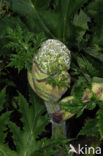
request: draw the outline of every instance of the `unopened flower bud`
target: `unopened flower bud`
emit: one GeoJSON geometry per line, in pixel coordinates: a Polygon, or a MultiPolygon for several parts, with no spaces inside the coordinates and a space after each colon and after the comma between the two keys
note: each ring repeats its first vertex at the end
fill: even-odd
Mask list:
{"type": "Polygon", "coordinates": [[[57,85],[54,88],[51,84],[47,83],[48,78],[54,78],[58,81],[62,80],[63,81],[66,83],[70,84],[70,77],[68,73],[68,69],[70,68],[70,52],[66,46],[61,42],[57,40],[51,39],[50,39],[46,41],[42,43],[42,44],[36,55],[34,55],[34,60],[32,69],[32,73],[28,73],[28,78],[29,82],[33,89],[40,97],[46,101],[51,101],[51,100],[55,102],[59,100],[63,94],[67,91],[68,87],[64,86],[63,86],[59,88],[57,85]]]}

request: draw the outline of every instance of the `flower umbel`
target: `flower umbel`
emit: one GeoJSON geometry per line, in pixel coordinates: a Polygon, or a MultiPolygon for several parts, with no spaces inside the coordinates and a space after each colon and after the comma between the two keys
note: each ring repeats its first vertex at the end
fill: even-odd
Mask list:
{"type": "Polygon", "coordinates": [[[34,59],[35,59],[38,64],[38,65],[41,69],[41,70],[47,74],[55,74],[59,72],[64,70],[67,71],[70,67],[70,52],[66,46],[61,42],[57,40],[51,39],[46,40],[48,41],[43,42],[43,44],[42,44],[40,49],[39,50],[37,55],[35,55],[34,59]]]}

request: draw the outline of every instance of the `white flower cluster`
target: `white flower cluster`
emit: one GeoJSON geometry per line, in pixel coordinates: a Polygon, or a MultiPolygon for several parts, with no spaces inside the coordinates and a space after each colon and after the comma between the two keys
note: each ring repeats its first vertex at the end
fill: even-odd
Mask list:
{"type": "Polygon", "coordinates": [[[67,70],[70,68],[70,52],[68,48],[60,41],[53,39],[49,39],[42,43],[42,44],[38,52],[35,56],[34,58],[36,61],[38,65],[41,69],[43,72],[51,74],[54,74],[60,71],[67,70]]]}

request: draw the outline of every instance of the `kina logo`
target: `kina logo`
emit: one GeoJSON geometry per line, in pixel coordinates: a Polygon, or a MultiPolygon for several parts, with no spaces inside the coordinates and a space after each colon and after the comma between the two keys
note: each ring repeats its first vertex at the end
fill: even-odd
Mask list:
{"type": "Polygon", "coordinates": [[[70,146],[70,148],[69,152],[72,153],[78,153],[72,144],[68,145],[70,146]]]}
{"type": "Polygon", "coordinates": [[[83,148],[79,143],[76,151],[75,147],[71,144],[69,146],[70,148],[69,153],[83,154],[95,154],[93,155],[97,154],[95,155],[100,154],[101,154],[101,147],[91,147],[93,146],[89,147],[88,147],[86,144],[83,148]]]}

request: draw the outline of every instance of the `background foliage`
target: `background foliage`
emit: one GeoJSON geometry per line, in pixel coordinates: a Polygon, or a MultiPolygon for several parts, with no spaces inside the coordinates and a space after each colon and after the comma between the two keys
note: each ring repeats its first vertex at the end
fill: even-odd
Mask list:
{"type": "MultiPolygon", "coordinates": [[[[75,101],[69,105],[65,105],[66,110],[78,113],[69,121],[71,126],[71,120],[78,121],[77,125],[69,127],[70,130],[68,136],[77,138],[82,138],[82,136],[95,136],[99,141],[99,145],[102,145],[103,133],[103,103],[94,98],[93,97],[89,103],[83,104],[81,100],[82,94],[85,88],[90,87],[93,77],[99,77],[103,78],[103,7],[103,0],[0,0],[0,90],[0,149],[0,155],[21,156],[25,155],[30,156],[47,156],[51,155],[55,152],[54,147],[59,146],[65,142],[62,138],[57,140],[53,138],[50,138],[50,127],[48,128],[48,123],[49,121],[43,103],[29,88],[27,80],[27,70],[31,70],[31,65],[33,56],[37,51],[43,41],[50,38],[58,39],[65,43],[71,51],[72,59],[71,68],[69,72],[72,80],[70,88],[66,94],[66,96],[72,95],[76,97],[75,101]],[[70,133],[73,127],[76,132],[70,133]],[[81,119],[82,123],[79,123],[81,119]]],[[[65,145],[66,153],[68,155],[68,149],[65,145]]]]}

